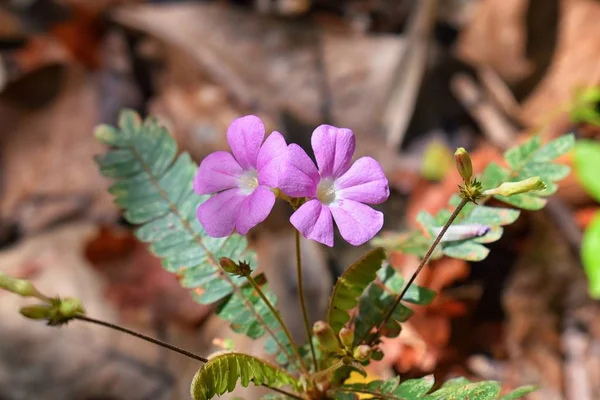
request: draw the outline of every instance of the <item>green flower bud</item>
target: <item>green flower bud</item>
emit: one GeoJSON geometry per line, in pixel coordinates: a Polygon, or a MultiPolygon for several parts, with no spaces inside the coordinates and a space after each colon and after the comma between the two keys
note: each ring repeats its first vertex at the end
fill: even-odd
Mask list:
{"type": "Polygon", "coordinates": [[[345,348],[350,349],[352,348],[354,340],[354,331],[348,328],[344,327],[340,330],[340,331],[338,335],[341,342],[345,348]]]}
{"type": "Polygon", "coordinates": [[[457,170],[462,178],[466,183],[470,182],[473,172],[472,164],[470,156],[466,150],[462,147],[459,147],[454,154],[455,161],[457,170]]]}
{"type": "Polygon", "coordinates": [[[31,282],[27,280],[19,279],[0,273],[0,288],[11,292],[24,297],[33,297],[42,298],[42,296],[31,282]]]}
{"type": "Polygon", "coordinates": [[[353,356],[357,361],[362,362],[369,360],[372,350],[370,346],[366,345],[359,345],[354,351],[353,356]]]}
{"type": "Polygon", "coordinates": [[[313,326],[313,333],[316,337],[321,347],[325,350],[329,352],[338,353],[343,352],[339,345],[337,338],[333,330],[330,325],[323,321],[317,321],[313,326]]]}
{"type": "Polygon", "coordinates": [[[86,314],[82,304],[80,300],[75,298],[65,298],[60,301],[59,309],[58,309],[61,316],[67,319],[75,318],[76,316],[86,314]]]}
{"type": "Polygon", "coordinates": [[[224,270],[230,274],[234,275],[243,276],[248,276],[251,272],[249,264],[245,262],[241,262],[237,263],[230,259],[231,258],[223,257],[219,260],[221,266],[224,270]]]}
{"type": "Polygon", "coordinates": [[[39,320],[45,320],[50,318],[52,313],[51,308],[46,305],[38,305],[32,306],[24,307],[20,309],[20,313],[25,317],[30,319],[39,320]]]}
{"type": "Polygon", "coordinates": [[[507,197],[518,194],[525,193],[532,191],[538,191],[545,190],[546,186],[539,176],[535,176],[518,182],[507,182],[503,183],[496,188],[487,190],[482,193],[485,195],[499,195],[507,197]]]}

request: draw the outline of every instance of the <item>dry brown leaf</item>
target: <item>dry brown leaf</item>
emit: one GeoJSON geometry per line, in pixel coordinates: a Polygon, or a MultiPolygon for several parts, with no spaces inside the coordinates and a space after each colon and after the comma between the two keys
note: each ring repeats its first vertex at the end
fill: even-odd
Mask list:
{"type": "Polygon", "coordinates": [[[561,0],[561,16],[558,33],[558,40],[552,61],[545,76],[528,98],[523,103],[523,117],[529,122],[530,126],[542,126],[547,123],[549,118],[553,118],[563,105],[567,105],[572,99],[576,88],[588,87],[600,84],[600,64],[598,60],[598,50],[600,46],[600,2],[593,0],[561,0]]]}
{"type": "Polygon", "coordinates": [[[75,216],[86,216],[94,218],[114,218],[118,214],[107,191],[108,182],[99,174],[92,156],[102,152],[103,148],[93,137],[93,128],[98,122],[98,102],[95,80],[79,69],[73,68],[68,70],[66,80],[56,99],[43,109],[30,111],[20,109],[0,101],[0,118],[4,123],[0,141],[0,158],[2,165],[3,190],[0,199],[0,218],[17,223],[25,233],[37,231],[58,221],[75,216]]]}
{"type": "Polygon", "coordinates": [[[461,33],[457,48],[458,56],[464,60],[473,64],[490,66],[505,80],[509,83],[515,83],[521,81],[531,73],[533,67],[527,57],[526,51],[527,37],[526,16],[529,0],[484,0],[478,4],[470,22],[461,33]]]}

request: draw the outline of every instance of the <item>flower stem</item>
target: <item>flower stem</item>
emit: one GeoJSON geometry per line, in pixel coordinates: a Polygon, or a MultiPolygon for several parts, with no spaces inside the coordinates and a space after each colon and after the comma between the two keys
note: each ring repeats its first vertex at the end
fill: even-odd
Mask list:
{"type": "Polygon", "coordinates": [[[278,393],[282,394],[291,398],[301,400],[305,400],[304,397],[302,397],[293,393],[274,387],[270,386],[266,384],[263,384],[263,386],[278,393]]]}
{"type": "MultiPolygon", "coordinates": [[[[201,362],[206,363],[209,361],[208,359],[168,343],[118,325],[108,322],[83,315],[75,316],[74,318],[79,320],[106,327],[135,337],[165,348],[201,362]]],[[[304,398],[297,395],[278,388],[263,384],[267,388],[295,399],[304,400],[304,398]]]]}
{"type": "Polygon", "coordinates": [[[251,285],[258,294],[274,316],[280,325],[290,343],[295,355],[298,359],[305,373],[309,373],[303,359],[299,352],[298,348],[295,343],[286,325],[280,317],[279,313],[265,295],[260,287],[256,281],[250,274],[245,276],[251,285]]]}
{"type": "Polygon", "coordinates": [[[418,275],[429,260],[433,252],[441,240],[443,236],[460,212],[469,201],[469,200],[463,198],[446,222],[423,258],[415,271],[395,301],[392,307],[388,311],[381,323],[377,326],[377,331],[380,332],[381,330],[390,319],[395,309],[399,304],[415,280],[418,275]]]}
{"type": "Polygon", "coordinates": [[[205,363],[209,361],[208,359],[173,345],[168,343],[143,334],[118,325],[108,322],[96,319],[84,315],[80,315],[73,318],[102,326],[127,334],[154,344],[178,353],[195,360],[205,363]]]}
{"type": "Polygon", "coordinates": [[[312,339],[312,334],[309,322],[305,300],[303,287],[302,268],[301,254],[300,241],[300,234],[297,229],[295,232],[296,257],[297,263],[297,274],[299,297],[300,302],[302,310],[305,328],[308,341],[310,345],[311,352],[313,360],[314,369],[316,373],[318,370],[317,360],[313,342],[312,339]]]}

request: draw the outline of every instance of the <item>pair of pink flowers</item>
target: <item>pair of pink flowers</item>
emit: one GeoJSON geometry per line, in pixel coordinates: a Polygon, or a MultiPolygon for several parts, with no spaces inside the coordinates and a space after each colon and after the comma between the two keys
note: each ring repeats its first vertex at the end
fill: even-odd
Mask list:
{"type": "Polygon", "coordinates": [[[311,142],[318,168],[302,148],[295,144],[287,145],[282,135],[278,132],[271,133],[264,142],[265,126],[257,116],[246,116],[233,121],[227,132],[227,138],[233,154],[222,151],[212,153],[202,161],[194,180],[194,189],[199,195],[213,195],[198,207],[197,214],[199,220],[209,235],[215,237],[225,237],[236,231],[243,235],[267,218],[276,200],[276,193],[280,191],[292,198],[304,198],[304,203],[291,215],[290,222],[305,237],[333,247],[334,237],[333,219],[337,225],[342,237],[352,245],[361,245],[373,238],[383,226],[383,214],[366,205],[383,203],[389,196],[388,182],[378,162],[369,157],[363,157],[351,163],[355,150],[355,139],[351,130],[322,125],[316,128],[312,135],[311,142]]]}

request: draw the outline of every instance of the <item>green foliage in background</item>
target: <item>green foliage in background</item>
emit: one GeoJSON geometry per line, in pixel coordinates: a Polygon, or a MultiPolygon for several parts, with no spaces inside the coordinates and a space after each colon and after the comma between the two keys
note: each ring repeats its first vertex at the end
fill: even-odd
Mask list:
{"type": "MultiPolygon", "coordinates": [[[[534,136],[524,143],[507,151],[504,155],[506,167],[491,162],[478,179],[485,189],[494,188],[505,182],[516,182],[538,175],[546,185],[546,190],[519,194],[507,197],[494,194],[495,199],[515,207],[527,210],[538,210],[544,207],[547,201],[545,197],[552,195],[557,189],[557,182],[565,178],[571,170],[568,166],[552,162],[558,157],[569,151],[574,143],[574,136],[569,133],[542,146],[540,136],[534,136]]],[[[478,224],[490,226],[491,230],[483,236],[441,243],[434,254],[434,258],[444,255],[455,258],[471,261],[480,261],[487,257],[489,250],[483,245],[499,240],[503,232],[503,226],[513,223],[518,218],[520,211],[512,208],[492,207],[482,205],[490,199],[486,197],[480,200],[477,205],[468,203],[456,219],[456,224],[478,224]]],[[[444,209],[433,215],[423,211],[416,217],[424,232],[415,231],[398,235],[391,235],[375,238],[373,244],[391,250],[423,256],[426,252],[434,238],[433,229],[442,226],[461,199],[457,194],[449,199],[449,209],[444,209]]]]}

